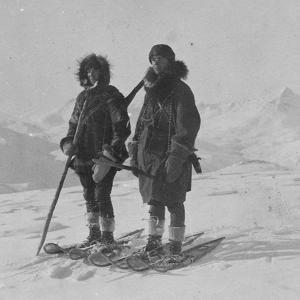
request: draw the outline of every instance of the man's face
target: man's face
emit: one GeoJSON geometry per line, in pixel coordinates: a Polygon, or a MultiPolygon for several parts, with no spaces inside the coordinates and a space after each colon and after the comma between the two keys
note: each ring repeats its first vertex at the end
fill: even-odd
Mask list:
{"type": "Polygon", "coordinates": [[[100,74],[100,70],[95,69],[93,68],[89,68],[87,72],[87,76],[91,84],[93,85],[99,80],[100,74]]]}
{"type": "Polygon", "coordinates": [[[167,59],[165,57],[158,55],[151,57],[151,64],[153,69],[156,74],[160,74],[165,71],[168,67],[169,63],[167,59]]]}

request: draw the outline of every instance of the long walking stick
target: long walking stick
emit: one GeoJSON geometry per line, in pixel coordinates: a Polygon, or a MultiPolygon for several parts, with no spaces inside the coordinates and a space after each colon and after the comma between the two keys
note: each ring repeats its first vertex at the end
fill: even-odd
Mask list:
{"type": "MultiPolygon", "coordinates": [[[[39,255],[41,249],[45,241],[48,230],[53,213],[59,197],[61,191],[71,162],[72,160],[72,155],[69,155],[65,165],[63,173],[57,189],[49,211],[47,217],[44,227],[41,240],[37,251],[36,255],[39,255]]],[[[73,141],[73,144],[76,145],[83,127],[82,125],[85,112],[87,104],[87,101],[85,101],[83,107],[82,111],[79,118],[76,130],[73,141]]]]}

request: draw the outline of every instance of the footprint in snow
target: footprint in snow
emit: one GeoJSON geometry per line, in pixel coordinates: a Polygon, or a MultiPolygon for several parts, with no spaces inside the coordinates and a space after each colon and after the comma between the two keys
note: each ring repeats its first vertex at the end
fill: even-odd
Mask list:
{"type": "Polygon", "coordinates": [[[228,191],[216,192],[208,194],[208,196],[220,196],[234,194],[238,194],[238,191],[234,190],[232,191],[228,191]]]}
{"type": "Polygon", "coordinates": [[[54,222],[50,225],[49,232],[50,232],[62,230],[65,229],[70,227],[68,226],[64,225],[58,222],[54,222]]]}
{"type": "Polygon", "coordinates": [[[220,266],[220,270],[222,270],[222,271],[232,267],[232,264],[226,263],[220,266]]]}
{"type": "Polygon", "coordinates": [[[62,235],[55,238],[57,240],[65,239],[65,237],[66,236],[62,235]]]}
{"type": "Polygon", "coordinates": [[[42,209],[40,207],[32,206],[34,205],[30,205],[23,208],[26,210],[29,210],[34,212],[38,212],[42,209]]]}
{"type": "Polygon", "coordinates": [[[14,235],[15,233],[12,231],[8,230],[4,230],[4,232],[3,230],[1,235],[0,233],[0,237],[9,237],[14,235]]]}
{"type": "Polygon", "coordinates": [[[92,270],[91,270],[84,272],[80,273],[77,277],[76,279],[79,281],[83,281],[88,279],[94,276],[96,272],[96,269],[92,270]]]}
{"type": "Polygon", "coordinates": [[[40,234],[36,233],[38,234],[33,234],[27,237],[24,238],[26,239],[34,239],[42,237],[41,236],[41,234],[40,234]]]}
{"type": "Polygon", "coordinates": [[[66,278],[72,275],[72,271],[69,266],[63,267],[65,266],[56,266],[51,269],[49,274],[51,278],[60,279],[66,278]]]}
{"type": "Polygon", "coordinates": [[[7,211],[4,211],[1,213],[6,214],[10,214],[15,212],[21,209],[17,209],[13,208],[14,209],[11,209],[7,211]]]}

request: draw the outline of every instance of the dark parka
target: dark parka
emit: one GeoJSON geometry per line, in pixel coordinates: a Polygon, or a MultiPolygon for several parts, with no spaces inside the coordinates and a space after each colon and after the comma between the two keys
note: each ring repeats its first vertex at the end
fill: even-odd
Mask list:
{"type": "Polygon", "coordinates": [[[186,77],[188,70],[184,63],[180,61],[175,61],[167,73],[157,76],[150,67],[144,79],[144,84],[146,93],[143,106],[140,113],[136,126],[133,142],[137,147],[133,150],[132,163],[142,170],[155,176],[154,179],[139,175],[139,185],[141,194],[144,202],[151,204],[151,201],[159,201],[166,205],[177,202],[182,203],[185,199],[186,192],[191,189],[191,178],[192,166],[188,156],[195,151],[194,146],[195,140],[200,127],[200,116],[195,104],[194,96],[188,85],[184,83],[181,79],[186,77]],[[170,183],[166,181],[165,162],[168,156],[174,152],[179,153],[183,153],[182,157],[185,161],[179,176],[175,181],[170,183]]]}
{"type": "Polygon", "coordinates": [[[130,128],[129,119],[126,108],[124,105],[124,96],[113,86],[109,85],[110,76],[109,71],[109,65],[106,59],[101,56],[91,55],[80,62],[80,66],[78,76],[81,85],[86,88],[78,95],[69,123],[69,128],[66,137],[61,140],[61,148],[65,142],[73,140],[77,126],[80,114],[83,108],[84,102],[87,101],[86,109],[84,114],[85,118],[82,131],[78,141],[78,153],[74,165],[79,166],[87,162],[90,162],[92,158],[97,158],[102,150],[104,145],[108,145],[111,150],[113,155],[120,161],[124,161],[128,156],[128,154],[124,143],[130,134],[130,128]],[[94,87],[90,88],[88,84],[88,78],[86,77],[87,69],[92,66],[101,70],[101,74],[100,83],[94,87]]]}

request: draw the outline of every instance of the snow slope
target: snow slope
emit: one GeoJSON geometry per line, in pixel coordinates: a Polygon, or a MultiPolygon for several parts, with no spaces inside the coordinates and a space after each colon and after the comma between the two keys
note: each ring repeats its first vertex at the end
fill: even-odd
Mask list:
{"type": "MultiPolygon", "coordinates": [[[[300,299],[300,207],[299,203],[300,185],[300,172],[281,169],[276,165],[259,162],[235,164],[222,170],[193,177],[193,191],[189,193],[186,205],[186,219],[187,233],[205,230],[202,241],[215,237],[226,236],[222,244],[210,254],[195,264],[180,270],[171,271],[165,274],[149,271],[140,274],[111,267],[99,268],[82,261],[73,261],[60,257],[45,255],[35,256],[48,210],[55,190],[34,191],[12,194],[0,195],[1,232],[0,237],[1,246],[0,251],[0,299],[57,299],[212,299],[266,299],[300,299]]],[[[62,244],[83,239],[87,233],[83,216],[84,206],[80,187],[64,189],[56,209],[46,241],[57,241],[62,244]]],[[[115,182],[112,195],[117,219],[116,235],[138,228],[145,227],[147,222],[147,207],[142,205],[136,180],[115,182]]]]}
{"type": "MultiPolygon", "coordinates": [[[[0,195],[0,245],[0,299],[97,299],[101,298],[120,299],[231,299],[295,300],[300,298],[300,197],[299,142],[300,138],[298,121],[300,97],[287,88],[279,98],[271,101],[256,100],[226,105],[198,105],[202,116],[202,126],[197,143],[204,173],[200,175],[193,174],[193,186],[186,202],[186,221],[187,233],[205,231],[202,241],[221,236],[227,237],[218,248],[197,263],[183,269],[161,274],[150,271],[140,274],[112,268],[100,268],[90,265],[85,261],[73,261],[60,257],[45,255],[35,256],[44,224],[55,190],[38,189],[31,191],[0,195]]],[[[62,244],[83,240],[87,234],[84,218],[84,204],[81,187],[63,188],[46,240],[62,244]]],[[[147,206],[141,204],[137,180],[128,178],[130,173],[121,170],[124,180],[116,180],[112,194],[117,221],[116,236],[134,229],[147,227],[147,206]]],[[[5,148],[9,143],[9,136],[14,136],[14,132],[5,137],[4,132],[11,129],[4,128],[1,135],[0,146],[5,148]]],[[[38,143],[33,148],[46,152],[38,143]]],[[[25,149],[31,149],[31,143],[25,143],[25,149]]],[[[133,246],[140,245],[144,240],[139,240],[133,246]]],[[[43,174],[41,169],[37,174],[43,174]]]]}

